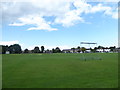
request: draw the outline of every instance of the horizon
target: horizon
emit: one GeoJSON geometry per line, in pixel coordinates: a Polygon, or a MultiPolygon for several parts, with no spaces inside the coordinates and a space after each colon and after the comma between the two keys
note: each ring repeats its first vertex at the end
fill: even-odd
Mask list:
{"type": "Polygon", "coordinates": [[[19,0],[18,1],[6,2],[0,2],[2,6],[2,19],[1,17],[2,23],[2,27],[0,27],[2,31],[2,39],[0,43],[1,45],[5,45],[17,44],[21,45],[22,49],[23,50],[27,48],[28,49],[34,49],[35,45],[39,47],[43,46],[46,48],[50,49],[58,47],[61,49],[67,49],[80,46],[80,41],[97,43],[98,46],[110,47],[113,46],[119,47],[118,44],[118,3],[116,2],[89,2],[82,0],[43,0],[39,0],[32,1],[34,0],[28,0],[31,2],[19,2],[19,0]]]}
{"type": "MultiPolygon", "coordinates": [[[[45,50],[51,50],[56,48],[59,47],[61,51],[62,50],[74,48],[77,49],[79,47],[81,48],[84,47],[87,49],[91,48],[94,49],[95,47],[99,47],[100,46],[105,47],[103,48],[108,48],[113,47],[120,48],[120,47],[113,46],[107,47],[102,46],[103,45],[95,45],[91,47],[90,45],[87,45],[87,48],[84,44],[83,46],[82,45],[74,47],[66,48],[61,48],[59,46],[48,48],[47,49],[44,45],[45,50]]],[[[41,46],[35,46],[31,49],[27,49],[29,48],[22,49],[22,46],[21,48],[23,52],[25,49],[31,50],[34,50],[35,47],[39,47],[40,50],[41,48],[41,46]]],[[[8,47],[12,45],[3,45],[4,46],[8,46],[8,47]]],[[[21,46],[22,45],[18,44],[19,45],[21,46]]],[[[11,44],[13,45],[15,44],[11,44]]],[[[0,46],[2,46],[1,44],[0,46]]],[[[17,44],[17,43],[16,42],[16,44],[17,44]]]]}

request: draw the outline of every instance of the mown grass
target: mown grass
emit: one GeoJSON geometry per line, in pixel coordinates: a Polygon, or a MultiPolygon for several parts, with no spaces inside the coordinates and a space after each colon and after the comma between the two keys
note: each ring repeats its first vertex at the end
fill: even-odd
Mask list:
{"type": "Polygon", "coordinates": [[[3,59],[2,63],[3,67],[3,88],[114,88],[118,87],[118,57],[117,53],[94,53],[92,54],[89,53],[85,54],[41,54],[18,54],[2,55],[3,59]],[[88,56],[102,57],[102,60],[81,60],[80,58],[84,56],[86,57],[88,56]]]}

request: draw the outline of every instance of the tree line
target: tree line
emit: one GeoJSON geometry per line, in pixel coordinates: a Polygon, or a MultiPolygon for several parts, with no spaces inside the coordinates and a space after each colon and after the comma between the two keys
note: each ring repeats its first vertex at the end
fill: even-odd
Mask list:
{"type": "MultiPolygon", "coordinates": [[[[86,53],[88,49],[89,50],[91,50],[89,51],[94,53],[99,51],[96,50],[101,49],[102,51],[103,52],[107,52],[104,50],[109,49],[110,49],[110,52],[116,52],[116,48],[117,49],[115,46],[111,47],[106,47],[100,46],[92,48],[79,47],[79,46],[76,48],[71,48],[71,49],[73,53],[76,52],[76,49],[78,53],[83,52],[81,53],[86,53]]],[[[119,48],[120,50],[120,47],[119,48]]]]}
{"type": "MultiPolygon", "coordinates": [[[[7,50],[10,54],[14,54],[27,53],[61,53],[65,51],[63,50],[62,50],[58,47],[54,48],[51,50],[47,49],[46,51],[44,46],[40,46],[42,47],[40,48],[37,46],[33,48],[35,49],[31,50],[26,49],[22,51],[21,46],[18,44],[14,44],[9,46],[7,45],[0,45],[0,53],[5,54],[6,54],[7,50]]],[[[75,48],[74,47],[70,49],[69,48],[68,52],[69,54],[70,52],[69,50],[73,50],[71,51],[74,53],[75,53],[77,49],[77,53],[81,53],[80,52],[84,53],[87,51],[85,50],[90,50],[92,52],[97,52],[97,49],[102,49],[104,53],[105,49],[110,49],[111,52],[114,52],[116,48],[115,46],[113,47],[106,47],[100,46],[92,48],[94,49],[90,48],[88,49],[84,47],[81,47],[77,46],[79,47],[75,48]]]]}
{"type": "Polygon", "coordinates": [[[13,45],[9,45],[11,46],[6,45],[5,47],[5,45],[1,45],[0,47],[2,48],[2,54],[5,54],[7,50],[8,52],[9,50],[10,54],[13,54],[18,53],[18,54],[22,53],[22,50],[20,45],[19,44],[15,44],[13,45]]]}
{"type": "Polygon", "coordinates": [[[51,50],[47,49],[46,51],[44,46],[41,46],[41,50],[38,46],[34,47],[34,49],[32,50],[28,50],[26,47],[26,49],[22,51],[21,46],[18,44],[14,44],[9,46],[7,45],[0,45],[0,50],[2,54],[5,54],[8,50],[10,54],[14,54],[27,53],[51,53],[49,52],[54,53],[61,53],[62,52],[59,47],[54,48],[51,50]]]}

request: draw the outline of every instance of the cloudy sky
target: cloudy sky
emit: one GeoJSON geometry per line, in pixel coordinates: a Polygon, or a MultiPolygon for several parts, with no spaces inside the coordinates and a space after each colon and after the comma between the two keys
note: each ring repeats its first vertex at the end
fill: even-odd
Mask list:
{"type": "Polygon", "coordinates": [[[29,48],[27,49],[32,49],[36,46],[40,46],[44,45],[46,49],[50,49],[54,48],[58,46],[62,49],[66,49],[79,46],[81,42],[85,41],[86,42],[96,42],[98,46],[99,45],[104,46],[118,46],[118,3],[116,2],[107,2],[108,0],[105,2],[97,2],[81,0],[31,0],[27,1],[23,0],[10,0],[6,1],[7,0],[0,2],[0,12],[3,14],[0,14],[2,18],[1,17],[2,23],[1,21],[2,27],[0,26],[2,29],[2,41],[0,41],[0,44],[7,45],[13,44],[16,43],[20,44],[22,47],[22,49],[29,48]]]}

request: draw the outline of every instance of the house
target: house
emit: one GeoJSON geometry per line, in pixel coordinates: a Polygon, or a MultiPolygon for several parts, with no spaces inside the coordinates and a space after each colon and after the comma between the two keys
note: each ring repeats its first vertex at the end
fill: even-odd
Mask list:
{"type": "Polygon", "coordinates": [[[72,53],[72,50],[70,49],[63,49],[62,52],[65,53],[72,53]]]}
{"type": "Polygon", "coordinates": [[[6,54],[10,54],[10,51],[6,51],[5,55],[6,54]]]}
{"type": "Polygon", "coordinates": [[[103,53],[104,52],[110,52],[110,49],[108,48],[104,48],[106,49],[98,49],[95,51],[103,53]]]}
{"type": "Polygon", "coordinates": [[[120,53],[120,47],[118,47],[117,49],[116,47],[116,52],[120,53]]]}
{"type": "Polygon", "coordinates": [[[62,52],[65,53],[77,53],[81,51],[78,49],[63,49],[62,52]]]}

